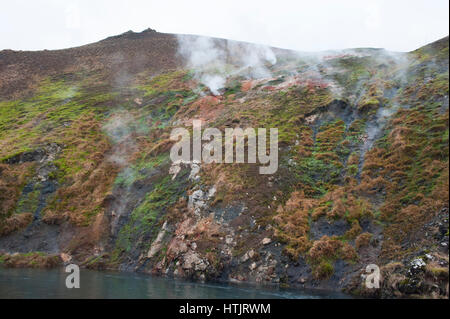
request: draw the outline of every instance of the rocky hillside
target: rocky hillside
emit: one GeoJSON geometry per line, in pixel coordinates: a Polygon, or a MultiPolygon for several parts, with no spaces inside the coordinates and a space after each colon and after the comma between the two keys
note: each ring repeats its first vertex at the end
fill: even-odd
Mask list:
{"type": "Polygon", "coordinates": [[[394,53],[379,49],[359,49],[313,54],[308,54],[225,40],[162,34],[149,29],[141,33],[128,32],[87,46],[55,51],[19,52],[8,50],[0,51],[0,265],[7,267],[51,267],[70,262],[89,268],[126,270],[202,280],[240,281],[278,284],[285,286],[336,289],[359,295],[381,297],[448,297],[448,226],[449,168],[448,37],[412,52],[394,53]],[[171,129],[179,127],[191,128],[193,119],[201,119],[204,127],[279,128],[279,167],[274,175],[259,175],[259,164],[173,164],[169,158],[171,129]],[[365,269],[371,263],[381,267],[381,289],[364,288],[365,269]]]}

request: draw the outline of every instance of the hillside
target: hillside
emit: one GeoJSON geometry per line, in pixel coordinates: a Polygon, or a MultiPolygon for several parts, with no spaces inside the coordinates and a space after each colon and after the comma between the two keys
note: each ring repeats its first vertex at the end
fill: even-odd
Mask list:
{"type": "Polygon", "coordinates": [[[337,289],[358,295],[381,297],[448,297],[448,113],[448,37],[408,53],[394,53],[379,49],[351,49],[340,52],[303,53],[220,39],[162,34],[150,29],[139,33],[129,32],[84,46],[62,50],[29,52],[5,50],[0,52],[0,265],[7,267],[53,267],[70,261],[91,269],[115,269],[202,280],[271,283],[294,287],[337,289]],[[201,119],[204,128],[251,127],[279,128],[278,170],[272,175],[259,175],[259,164],[173,164],[169,158],[171,129],[181,127],[192,128],[192,120],[201,119]],[[362,274],[369,263],[379,265],[383,279],[381,289],[364,289],[362,274]]]}

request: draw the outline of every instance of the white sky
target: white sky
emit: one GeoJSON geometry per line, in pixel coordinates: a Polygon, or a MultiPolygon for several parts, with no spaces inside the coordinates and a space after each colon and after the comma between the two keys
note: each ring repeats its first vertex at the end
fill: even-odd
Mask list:
{"type": "Polygon", "coordinates": [[[68,48],[97,41],[109,36],[119,34],[129,30],[139,32],[149,27],[161,32],[205,35],[265,44],[304,51],[312,51],[361,47],[382,47],[395,51],[409,51],[448,35],[449,25],[449,0],[296,0],[257,0],[253,1],[245,0],[186,0],[182,1],[162,0],[23,0],[0,0],[0,49],[31,50],[68,48]]]}

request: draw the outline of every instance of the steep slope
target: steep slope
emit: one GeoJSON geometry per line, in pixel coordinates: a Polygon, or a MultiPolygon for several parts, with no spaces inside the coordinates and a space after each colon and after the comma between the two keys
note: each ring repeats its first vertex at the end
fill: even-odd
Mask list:
{"type": "Polygon", "coordinates": [[[143,70],[156,73],[176,67],[177,38],[173,35],[158,33],[150,28],[140,33],[130,31],[118,36],[110,37],[99,42],[74,48],[50,51],[20,51],[4,50],[0,52],[0,96],[7,98],[21,96],[37,88],[42,79],[52,76],[75,74],[94,74],[111,85],[125,84],[130,78],[143,70]]]}
{"type": "Polygon", "coordinates": [[[0,51],[0,252],[0,263],[6,266],[48,266],[71,261],[89,268],[128,270],[206,280],[269,282],[290,286],[344,289],[353,293],[384,297],[421,295],[431,297],[448,296],[448,37],[410,53],[394,53],[376,49],[358,49],[319,54],[305,54],[224,40],[162,34],[149,30],[138,34],[130,32],[79,48],[36,52],[0,51]],[[191,128],[193,119],[201,119],[204,127],[279,128],[279,166],[275,175],[259,175],[259,164],[173,164],[169,157],[171,129],[179,127],[191,128]],[[366,289],[361,276],[369,263],[379,265],[383,277],[381,289],[366,289]]]}

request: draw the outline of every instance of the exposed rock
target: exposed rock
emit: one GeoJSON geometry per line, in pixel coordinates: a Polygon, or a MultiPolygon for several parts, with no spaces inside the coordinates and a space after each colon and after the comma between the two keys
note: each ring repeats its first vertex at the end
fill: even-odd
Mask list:
{"type": "Polygon", "coordinates": [[[162,228],[158,234],[157,237],[152,244],[148,252],[147,257],[150,258],[154,257],[160,250],[161,248],[164,237],[166,234],[168,229],[167,226],[167,222],[165,222],[162,227],[162,228]]]}
{"type": "Polygon", "coordinates": [[[181,166],[177,164],[172,164],[169,170],[169,174],[172,175],[172,179],[173,181],[181,170],[181,166]]]}
{"type": "Polygon", "coordinates": [[[183,269],[188,270],[194,269],[196,271],[203,271],[208,267],[208,263],[201,258],[198,254],[192,251],[190,251],[184,255],[184,262],[182,266],[183,269]]]}
{"type": "Polygon", "coordinates": [[[311,223],[311,228],[310,232],[313,239],[317,240],[324,236],[340,236],[344,235],[346,231],[350,230],[350,225],[343,219],[335,221],[331,221],[324,217],[323,217],[311,223]]]}
{"type": "Polygon", "coordinates": [[[411,266],[410,270],[408,271],[411,273],[415,273],[423,269],[426,265],[422,258],[416,258],[412,260],[410,264],[411,266]]]}
{"type": "Polygon", "coordinates": [[[210,188],[208,192],[208,196],[207,194],[208,199],[212,199],[214,196],[216,192],[216,187],[214,186],[210,188]]]}
{"type": "Polygon", "coordinates": [[[188,208],[194,210],[195,214],[199,214],[202,208],[206,205],[204,192],[200,189],[195,191],[189,197],[188,204],[188,208]]]}
{"type": "Polygon", "coordinates": [[[186,243],[182,238],[176,237],[172,239],[172,240],[169,244],[167,250],[167,254],[171,256],[175,257],[179,256],[184,253],[188,250],[188,247],[186,243]]]}
{"type": "Polygon", "coordinates": [[[252,259],[255,255],[255,251],[252,249],[248,251],[241,257],[241,262],[245,262],[250,259],[252,259]]]}
{"type": "Polygon", "coordinates": [[[70,263],[71,259],[72,261],[72,256],[66,253],[62,253],[61,252],[60,257],[63,262],[63,263],[67,264],[65,263],[70,263]]]}
{"type": "Polygon", "coordinates": [[[195,181],[199,179],[200,177],[199,173],[200,171],[200,164],[195,162],[194,161],[191,165],[191,171],[189,177],[189,179],[195,181]]]}

